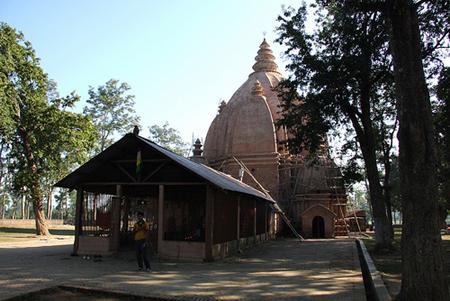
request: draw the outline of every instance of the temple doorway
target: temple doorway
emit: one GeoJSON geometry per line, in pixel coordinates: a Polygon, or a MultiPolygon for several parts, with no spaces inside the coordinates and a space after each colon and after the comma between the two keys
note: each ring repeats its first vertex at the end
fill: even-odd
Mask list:
{"type": "Polygon", "coordinates": [[[325,231],[324,218],[321,216],[315,216],[312,221],[312,237],[315,238],[325,238],[325,231]]]}

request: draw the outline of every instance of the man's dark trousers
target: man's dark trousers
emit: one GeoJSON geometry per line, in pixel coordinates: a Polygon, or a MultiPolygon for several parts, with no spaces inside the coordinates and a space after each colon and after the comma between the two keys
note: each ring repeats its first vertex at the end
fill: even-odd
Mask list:
{"type": "Polygon", "coordinates": [[[151,269],[150,264],[148,260],[147,253],[147,249],[148,245],[146,242],[146,240],[137,240],[136,242],[135,240],[136,246],[136,254],[139,268],[142,269],[143,267],[143,263],[145,263],[145,268],[147,269],[151,269]]]}

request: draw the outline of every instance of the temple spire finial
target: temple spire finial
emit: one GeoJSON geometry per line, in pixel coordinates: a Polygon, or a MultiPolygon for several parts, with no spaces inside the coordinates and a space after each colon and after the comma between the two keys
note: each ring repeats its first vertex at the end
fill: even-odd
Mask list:
{"type": "Polygon", "coordinates": [[[262,96],[264,95],[264,91],[262,86],[259,80],[256,80],[253,87],[252,88],[251,94],[254,96],[262,96]]]}
{"type": "Polygon", "coordinates": [[[275,57],[269,45],[264,37],[263,41],[260,45],[259,49],[255,58],[256,62],[253,66],[253,70],[256,72],[278,72],[278,67],[276,63],[275,62],[275,57]]]}

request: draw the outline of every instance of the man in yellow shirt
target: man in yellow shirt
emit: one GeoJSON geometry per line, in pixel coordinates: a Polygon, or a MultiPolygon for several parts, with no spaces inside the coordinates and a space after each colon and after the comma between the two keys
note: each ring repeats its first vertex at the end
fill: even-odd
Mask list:
{"type": "Polygon", "coordinates": [[[147,256],[148,245],[146,239],[147,241],[147,236],[149,229],[149,225],[144,219],[144,215],[141,211],[137,213],[138,221],[134,225],[133,230],[134,234],[134,238],[136,246],[136,253],[139,269],[141,272],[143,269],[143,262],[145,265],[146,271],[151,271],[150,263],[149,262],[147,256]]]}

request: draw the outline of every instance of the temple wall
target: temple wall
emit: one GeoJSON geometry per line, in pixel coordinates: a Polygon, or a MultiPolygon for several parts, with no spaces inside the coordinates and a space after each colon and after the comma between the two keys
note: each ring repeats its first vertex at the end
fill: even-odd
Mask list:
{"type": "Polygon", "coordinates": [[[205,243],[203,242],[176,241],[161,240],[163,241],[158,242],[162,245],[159,249],[158,257],[165,259],[186,260],[191,261],[189,260],[198,261],[203,260],[205,256],[205,243]]]}

